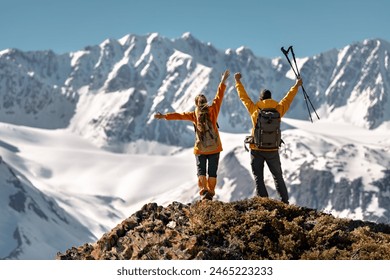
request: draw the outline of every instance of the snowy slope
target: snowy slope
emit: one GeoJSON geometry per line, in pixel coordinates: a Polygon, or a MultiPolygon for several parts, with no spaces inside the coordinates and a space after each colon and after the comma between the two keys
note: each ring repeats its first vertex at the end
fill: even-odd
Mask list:
{"type": "MultiPolygon", "coordinates": [[[[53,217],[59,224],[54,223],[54,229],[36,233],[40,242],[47,239],[47,231],[57,234],[57,230],[66,235],[75,232],[68,227],[80,227],[80,223],[92,232],[93,236],[81,230],[78,237],[97,239],[105,232],[139,209],[144,203],[155,202],[164,205],[177,201],[188,203],[198,199],[195,169],[195,160],[191,149],[184,149],[172,155],[132,154],[119,154],[102,150],[89,143],[82,137],[72,134],[70,130],[47,130],[4,124],[0,124],[1,141],[0,150],[3,160],[0,179],[4,182],[7,190],[14,185],[9,185],[11,174],[9,168],[23,174],[23,189],[30,189],[43,194],[39,197],[47,197],[43,201],[35,198],[39,207],[45,209],[48,201],[53,201],[52,205],[58,205],[56,211],[72,223],[67,224],[57,217],[53,217]]],[[[286,146],[281,151],[283,169],[293,203],[331,212],[337,216],[373,220],[387,221],[390,217],[388,210],[390,195],[389,184],[382,188],[374,183],[379,181],[390,162],[389,142],[390,134],[388,129],[379,129],[371,131],[345,124],[339,124],[323,121],[313,123],[285,118],[284,122],[293,128],[284,131],[283,136],[286,146]],[[362,184],[359,190],[357,201],[352,201],[352,196],[341,192],[339,183],[346,180],[351,182],[360,178],[362,184]],[[313,185],[321,172],[329,172],[328,176],[321,176],[330,180],[321,185],[313,185]]],[[[251,175],[249,154],[243,149],[244,134],[221,133],[224,149],[221,156],[216,199],[223,201],[233,201],[254,196],[253,180],[251,175]]],[[[10,226],[10,221],[29,227],[29,215],[37,216],[33,211],[28,215],[7,216],[1,224],[4,240],[12,240],[15,245],[17,241],[14,237],[15,226],[10,226]]],[[[69,247],[81,242],[80,239],[67,238],[60,244],[48,249],[46,257],[52,256],[59,247],[69,247]]],[[[272,178],[266,168],[266,180],[272,198],[278,198],[273,189],[272,178]]],[[[1,205],[3,213],[15,213],[9,202],[4,201],[1,205]]],[[[29,251],[21,249],[20,258],[41,258],[29,251]]],[[[2,199],[15,195],[16,191],[5,190],[2,183],[2,199]]],[[[145,149],[155,149],[145,143],[145,149]]],[[[32,220],[34,224],[39,216],[32,220]]]]}
{"type": "Polygon", "coordinates": [[[10,166],[0,158],[0,203],[1,207],[0,228],[0,259],[43,259],[54,258],[57,251],[69,248],[69,244],[82,244],[89,240],[94,240],[95,237],[90,230],[74,217],[65,212],[54,199],[36,188],[29,182],[27,178],[10,166]]]}
{"type": "Polygon", "coordinates": [[[285,158],[284,163],[285,176],[290,186],[290,193],[295,203],[309,207],[329,211],[336,215],[374,221],[390,222],[390,218],[388,210],[390,199],[389,169],[390,163],[390,147],[389,143],[390,131],[385,127],[372,130],[368,130],[345,123],[336,123],[329,121],[321,121],[314,124],[285,118],[285,123],[297,128],[288,130],[284,134],[284,139],[287,144],[285,150],[282,154],[285,158]]]}

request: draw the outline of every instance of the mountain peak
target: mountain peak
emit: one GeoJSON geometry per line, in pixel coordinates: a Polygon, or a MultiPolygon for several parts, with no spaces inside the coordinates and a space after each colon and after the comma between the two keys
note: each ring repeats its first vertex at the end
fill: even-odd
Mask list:
{"type": "Polygon", "coordinates": [[[160,39],[159,38],[159,34],[155,32],[153,33],[148,34],[148,37],[147,42],[150,44],[156,40],[160,39]]]}
{"type": "Polygon", "coordinates": [[[6,55],[10,53],[11,51],[12,53],[12,49],[4,49],[6,50],[1,50],[0,53],[0,57],[4,55],[6,55]]]}
{"type": "Polygon", "coordinates": [[[191,45],[196,45],[205,44],[203,45],[208,46],[210,45],[202,42],[198,39],[191,33],[190,32],[186,32],[184,33],[183,33],[180,39],[181,39],[187,42],[191,45]]]}
{"type": "Polygon", "coordinates": [[[190,32],[186,32],[182,34],[181,38],[186,40],[189,39],[194,38],[192,34],[190,32]]]}
{"type": "Polygon", "coordinates": [[[244,46],[240,46],[242,47],[237,48],[236,51],[237,54],[243,56],[250,56],[254,57],[255,56],[251,49],[248,48],[244,46]]]}
{"type": "Polygon", "coordinates": [[[220,259],[374,259],[390,259],[390,249],[387,245],[390,241],[390,225],[335,218],[331,215],[311,209],[290,205],[266,198],[254,197],[255,198],[234,202],[226,203],[218,201],[198,201],[192,204],[174,202],[166,207],[159,206],[155,203],[146,204],[141,209],[118,225],[94,244],[88,244],[67,250],[65,254],[57,253],[57,259],[220,259]]]}
{"type": "Polygon", "coordinates": [[[114,44],[118,44],[118,40],[112,39],[113,38],[109,38],[105,40],[99,45],[103,48],[106,47],[108,45],[114,44]]]}

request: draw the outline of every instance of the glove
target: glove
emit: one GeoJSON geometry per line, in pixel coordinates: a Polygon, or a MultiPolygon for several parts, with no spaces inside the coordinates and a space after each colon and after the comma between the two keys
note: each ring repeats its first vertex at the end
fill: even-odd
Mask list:
{"type": "Polygon", "coordinates": [[[154,115],[154,118],[159,119],[166,119],[166,116],[165,115],[160,113],[159,111],[158,113],[154,115]]]}

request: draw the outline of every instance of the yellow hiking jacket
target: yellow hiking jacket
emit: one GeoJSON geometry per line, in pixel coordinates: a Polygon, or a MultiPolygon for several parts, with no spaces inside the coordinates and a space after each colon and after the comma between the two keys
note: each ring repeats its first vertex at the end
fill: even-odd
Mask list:
{"type": "MultiPolygon", "coordinates": [[[[283,99],[279,103],[275,100],[271,99],[260,100],[256,103],[253,102],[248,95],[244,87],[241,82],[236,82],[236,89],[239,97],[248,111],[251,118],[252,124],[252,130],[251,135],[254,136],[254,129],[257,121],[258,113],[258,109],[267,109],[271,108],[276,109],[279,113],[281,117],[285,115],[298,91],[299,87],[295,85],[291,87],[283,99]]],[[[264,151],[276,151],[279,149],[269,150],[271,149],[266,150],[257,148],[254,144],[250,144],[250,149],[264,151]]]]}
{"type": "MultiPolygon", "coordinates": [[[[212,154],[220,152],[223,150],[221,142],[217,125],[217,121],[221,106],[226,88],[226,84],[220,83],[215,97],[212,103],[209,107],[209,116],[211,121],[218,136],[218,145],[215,150],[206,152],[198,149],[196,145],[194,145],[194,154],[212,154]]],[[[197,119],[195,114],[195,110],[190,112],[178,113],[174,112],[166,114],[166,120],[184,120],[191,121],[196,127],[197,123],[197,119]]]]}

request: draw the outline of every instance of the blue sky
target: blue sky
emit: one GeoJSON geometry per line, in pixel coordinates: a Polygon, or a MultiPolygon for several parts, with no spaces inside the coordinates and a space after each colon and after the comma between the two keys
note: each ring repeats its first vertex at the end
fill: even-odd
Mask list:
{"type": "Polygon", "coordinates": [[[118,39],[128,34],[144,35],[154,32],[171,39],[178,38],[185,32],[190,32],[202,42],[209,42],[217,48],[223,50],[230,48],[235,49],[241,46],[249,47],[257,56],[268,57],[282,56],[280,48],[293,45],[297,57],[311,56],[335,48],[341,48],[346,45],[367,39],[379,38],[390,41],[390,0],[328,0],[324,1],[306,0],[234,0],[104,0],[0,0],[0,49],[15,48],[23,50],[52,50],[58,53],[80,50],[86,46],[99,44],[107,38],[118,39]]]}

